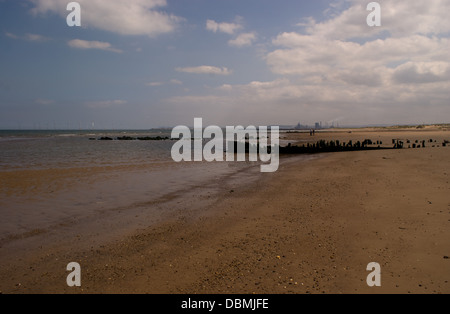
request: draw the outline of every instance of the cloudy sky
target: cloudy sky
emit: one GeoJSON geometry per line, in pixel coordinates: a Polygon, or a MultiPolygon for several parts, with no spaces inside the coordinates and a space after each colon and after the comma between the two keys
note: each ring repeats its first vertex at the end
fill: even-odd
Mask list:
{"type": "Polygon", "coordinates": [[[338,122],[342,125],[436,123],[450,122],[450,0],[394,0],[377,1],[381,6],[381,27],[369,27],[366,22],[368,1],[355,0],[317,1],[283,0],[79,0],[81,7],[81,27],[69,27],[66,22],[68,0],[0,0],[0,128],[91,128],[94,121],[95,128],[146,128],[193,124],[194,117],[202,117],[206,125],[282,125],[338,122]]]}

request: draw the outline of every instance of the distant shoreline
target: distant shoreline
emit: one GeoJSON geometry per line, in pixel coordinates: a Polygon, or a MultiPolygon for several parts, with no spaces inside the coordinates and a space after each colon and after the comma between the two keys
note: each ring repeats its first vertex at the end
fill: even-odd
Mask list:
{"type": "MultiPolygon", "coordinates": [[[[89,132],[98,133],[105,132],[109,133],[118,132],[156,132],[163,131],[170,132],[174,127],[163,127],[159,128],[139,128],[135,129],[131,128],[103,129],[88,129],[70,128],[66,129],[55,128],[57,129],[49,128],[10,128],[0,129],[0,132],[34,132],[38,133],[41,132],[45,133],[50,132],[79,132],[84,133],[89,132]]],[[[409,130],[413,129],[424,130],[448,128],[450,131],[450,123],[436,123],[432,124],[409,124],[390,125],[392,124],[384,125],[383,124],[377,125],[346,126],[321,128],[315,130],[322,131],[333,131],[360,130],[403,130],[409,130]]],[[[315,129],[314,126],[307,127],[300,129],[296,129],[295,126],[290,127],[288,126],[280,126],[280,132],[291,131],[298,131],[309,132],[310,129],[315,129]]],[[[225,128],[225,126],[221,126],[221,128],[225,128]]]]}

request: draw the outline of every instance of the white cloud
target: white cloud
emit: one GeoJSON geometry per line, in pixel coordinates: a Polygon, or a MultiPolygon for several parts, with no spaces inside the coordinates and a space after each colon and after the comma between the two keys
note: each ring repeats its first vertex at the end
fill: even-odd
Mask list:
{"type": "Polygon", "coordinates": [[[68,46],[79,49],[93,49],[109,51],[117,53],[122,53],[122,51],[118,49],[112,47],[111,43],[96,41],[89,41],[77,39],[73,39],[75,40],[71,40],[68,42],[68,46]]]}
{"type": "Polygon", "coordinates": [[[18,36],[14,34],[9,32],[5,32],[5,36],[6,36],[13,39],[19,39],[19,36],[18,36]]]}
{"type": "Polygon", "coordinates": [[[312,19],[302,25],[306,27],[307,33],[322,37],[328,39],[338,39],[342,40],[354,38],[370,38],[378,34],[387,33],[394,37],[399,37],[408,36],[416,34],[427,35],[433,35],[446,33],[450,32],[450,19],[448,19],[448,13],[450,10],[450,1],[446,0],[412,1],[398,0],[400,1],[382,0],[377,1],[381,7],[381,27],[368,27],[366,21],[369,11],[365,8],[369,2],[362,2],[359,0],[347,0],[349,7],[344,11],[323,22],[318,23],[312,19]]]}
{"type": "Polygon", "coordinates": [[[203,65],[205,66],[192,67],[176,68],[176,71],[185,73],[198,74],[203,74],[222,75],[229,75],[233,72],[232,71],[225,67],[220,68],[218,67],[211,66],[207,66],[203,65]]]}
{"type": "Polygon", "coordinates": [[[243,18],[238,16],[235,23],[219,23],[213,20],[207,20],[206,25],[206,29],[215,33],[220,32],[232,35],[238,34],[236,37],[228,41],[229,46],[240,47],[251,46],[257,38],[256,32],[237,33],[244,28],[242,24],[243,18]]]}
{"type": "MultiPolygon", "coordinates": [[[[393,68],[397,66],[411,62],[420,64],[423,69],[423,62],[438,62],[441,68],[447,69],[450,62],[450,54],[447,53],[450,46],[450,39],[417,35],[406,37],[396,38],[378,39],[361,44],[349,41],[333,40],[328,40],[318,36],[293,33],[283,33],[273,40],[274,44],[282,47],[269,53],[266,58],[267,63],[273,72],[281,75],[319,76],[328,81],[337,81],[341,80],[348,83],[360,85],[377,86],[383,83],[387,85],[392,83],[393,68]]],[[[445,75],[435,75],[434,79],[446,80],[445,75]]]]}
{"type": "Polygon", "coordinates": [[[266,82],[256,81],[243,85],[224,85],[218,88],[217,94],[180,96],[167,99],[167,103],[171,104],[176,110],[185,115],[200,115],[214,123],[223,125],[252,124],[266,125],[279,124],[313,123],[317,121],[333,121],[339,118],[341,125],[350,124],[381,123],[427,123],[446,122],[450,114],[450,108],[448,104],[448,84],[442,82],[426,84],[394,84],[393,86],[365,87],[358,85],[335,82],[307,83],[293,79],[284,78],[266,82]]]}
{"type": "Polygon", "coordinates": [[[170,80],[170,83],[176,85],[183,85],[183,82],[179,80],[175,79],[170,80]]]}
{"type": "Polygon", "coordinates": [[[256,34],[253,32],[249,32],[251,33],[243,33],[237,36],[237,38],[233,39],[228,42],[230,44],[229,45],[237,47],[251,46],[256,39],[256,34]]]}
{"type": "Polygon", "coordinates": [[[164,83],[160,82],[149,82],[151,83],[147,83],[146,86],[152,87],[156,87],[164,85],[164,83]]]}
{"type": "Polygon", "coordinates": [[[29,33],[25,35],[25,39],[30,41],[39,42],[44,42],[50,40],[50,39],[44,36],[37,34],[31,34],[29,33]]]}
{"type": "Polygon", "coordinates": [[[29,41],[38,42],[43,42],[48,41],[51,39],[42,35],[28,33],[23,36],[19,36],[12,33],[6,32],[5,31],[5,35],[10,38],[15,39],[21,39],[29,41]]]}
{"type": "Polygon", "coordinates": [[[341,125],[365,123],[426,123],[447,122],[450,118],[450,52],[450,21],[446,13],[450,11],[450,1],[433,0],[421,3],[404,0],[380,1],[382,8],[382,28],[369,28],[366,23],[368,12],[360,1],[352,0],[328,10],[329,18],[321,23],[307,18],[302,25],[303,32],[282,32],[272,40],[273,49],[266,53],[264,59],[269,69],[279,78],[269,81],[255,81],[241,85],[224,84],[205,95],[193,95],[171,99],[171,105],[178,105],[180,111],[200,113],[205,117],[215,118],[214,112],[207,110],[212,107],[221,112],[216,118],[223,124],[237,124],[236,120],[262,124],[312,123],[316,121],[340,121],[341,125]]]}
{"type": "Polygon", "coordinates": [[[228,23],[222,22],[224,23],[219,23],[213,20],[208,19],[206,23],[206,29],[215,33],[220,32],[232,35],[233,34],[237,31],[243,28],[243,27],[240,23],[228,23]]]}
{"type": "Polygon", "coordinates": [[[421,84],[450,81],[450,63],[442,62],[408,62],[401,65],[394,70],[393,74],[393,78],[395,82],[402,84],[421,84]]]}
{"type": "MultiPolygon", "coordinates": [[[[96,0],[78,0],[81,6],[81,22],[83,27],[90,27],[124,35],[145,35],[153,37],[163,34],[173,32],[182,20],[182,18],[157,10],[168,5],[166,0],[116,0],[112,1],[96,0]]],[[[67,0],[30,0],[34,5],[31,12],[36,15],[41,15],[50,12],[59,14],[62,17],[66,18],[68,13],[66,9],[68,2],[67,0]]]]}
{"type": "Polygon", "coordinates": [[[178,85],[183,85],[183,82],[179,80],[175,79],[171,79],[170,81],[166,82],[151,82],[146,84],[146,86],[153,87],[157,87],[162,86],[167,84],[178,85]]]}
{"type": "Polygon", "coordinates": [[[218,90],[227,91],[231,91],[233,90],[233,86],[229,84],[223,84],[222,86],[218,87],[218,90]]]}
{"type": "MultiPolygon", "coordinates": [[[[349,38],[358,37],[357,32],[351,33],[351,26],[346,30],[350,33],[341,37],[340,20],[353,10],[349,9],[341,15],[314,28],[310,29],[308,35],[294,32],[280,34],[271,42],[278,48],[266,55],[266,62],[273,73],[292,78],[270,94],[275,99],[279,98],[278,103],[285,103],[288,95],[302,104],[314,104],[314,108],[308,109],[317,112],[319,107],[330,108],[330,112],[336,111],[336,115],[346,112],[346,116],[350,116],[355,120],[363,122],[414,123],[426,121],[433,122],[442,122],[442,118],[449,115],[448,104],[449,98],[445,91],[450,89],[450,39],[444,36],[424,35],[414,30],[408,35],[382,37],[359,42],[353,41],[349,38]]],[[[327,116],[325,111],[321,114],[327,116]]]]}

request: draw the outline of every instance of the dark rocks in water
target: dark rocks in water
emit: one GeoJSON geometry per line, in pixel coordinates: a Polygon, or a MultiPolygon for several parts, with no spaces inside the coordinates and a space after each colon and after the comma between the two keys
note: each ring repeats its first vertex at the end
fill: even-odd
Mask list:
{"type": "Polygon", "coordinates": [[[126,136],[122,136],[124,137],[117,137],[117,140],[121,140],[126,141],[135,140],[137,139],[132,137],[126,136]]]}
{"type": "Polygon", "coordinates": [[[94,141],[98,139],[95,138],[89,138],[89,140],[94,141]]]}
{"type": "MultiPolygon", "coordinates": [[[[251,152],[254,153],[261,153],[263,148],[265,153],[270,154],[272,150],[272,146],[270,145],[261,148],[259,144],[255,145],[251,144],[248,142],[243,142],[245,143],[234,141],[234,143],[232,142],[228,142],[228,146],[229,148],[232,144],[234,147],[234,151],[235,153],[241,150],[244,143],[245,147],[245,153],[248,154],[251,152]]],[[[289,148],[293,146],[288,146],[285,148],[289,148]]],[[[281,146],[280,149],[282,148],[281,146]]]]}
{"type": "Polygon", "coordinates": [[[377,147],[371,146],[375,143],[367,138],[366,140],[362,142],[358,141],[354,144],[351,140],[347,143],[342,143],[342,145],[340,141],[332,141],[328,142],[323,140],[319,141],[315,144],[308,143],[307,145],[297,146],[289,145],[285,147],[279,147],[280,154],[313,154],[317,153],[340,152],[370,150],[398,149],[403,148],[403,142],[398,141],[393,148],[381,147],[379,144],[377,147]]]}
{"type": "MultiPolygon", "coordinates": [[[[377,141],[378,146],[372,146],[376,143],[369,139],[367,139],[362,142],[358,141],[354,144],[351,140],[347,143],[345,142],[341,143],[339,140],[333,141],[334,140],[329,141],[321,140],[314,143],[307,143],[300,146],[294,145],[290,143],[286,146],[279,146],[279,154],[311,154],[333,152],[347,152],[352,151],[375,150],[400,149],[404,148],[404,142],[399,140],[394,140],[394,146],[390,148],[388,147],[381,147],[382,141],[377,141]]],[[[259,152],[260,148],[259,145],[250,145],[249,142],[245,142],[245,153],[254,152],[259,152]]],[[[234,145],[234,152],[238,151],[238,141],[230,142],[229,145],[234,145]]],[[[271,146],[267,146],[267,153],[271,154],[271,146]]],[[[243,146],[243,143],[239,144],[243,146]]]]}
{"type": "MultiPolygon", "coordinates": [[[[168,137],[159,137],[161,136],[153,137],[137,137],[124,136],[115,138],[107,137],[102,137],[97,140],[108,141],[116,140],[121,141],[137,141],[135,140],[144,141],[157,141],[170,140],[170,138],[168,137]]],[[[91,138],[88,140],[96,140],[95,138],[91,138]]]]}
{"type": "Polygon", "coordinates": [[[155,137],[138,137],[137,139],[141,141],[156,141],[169,140],[169,137],[162,137],[159,136],[155,137]]]}

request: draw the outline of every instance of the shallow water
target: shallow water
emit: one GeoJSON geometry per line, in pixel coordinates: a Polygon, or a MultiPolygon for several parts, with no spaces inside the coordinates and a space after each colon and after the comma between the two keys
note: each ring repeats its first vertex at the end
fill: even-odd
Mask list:
{"type": "MultiPolygon", "coordinates": [[[[217,162],[213,163],[201,162],[190,162],[174,163],[169,154],[174,141],[90,141],[89,137],[114,136],[156,136],[155,133],[120,132],[74,133],[49,131],[40,133],[33,132],[1,133],[0,140],[0,214],[2,218],[0,222],[0,240],[15,238],[23,234],[49,230],[73,220],[102,215],[107,219],[108,213],[124,208],[154,203],[170,195],[175,195],[194,188],[207,189],[221,184],[225,179],[231,176],[241,184],[255,180],[259,174],[259,164],[246,162],[217,162]]],[[[146,211],[157,211],[156,207],[148,205],[146,211]]]]}
{"type": "Polygon", "coordinates": [[[22,131],[16,133],[9,131],[0,131],[0,170],[25,169],[38,169],[80,167],[126,165],[145,163],[152,163],[170,160],[170,150],[173,141],[90,141],[89,138],[99,138],[105,136],[111,137],[124,136],[170,136],[166,133],[144,132],[140,133],[128,131],[118,132],[108,131],[76,133],[71,133],[62,131],[52,132],[48,131],[44,132],[22,131]]]}

